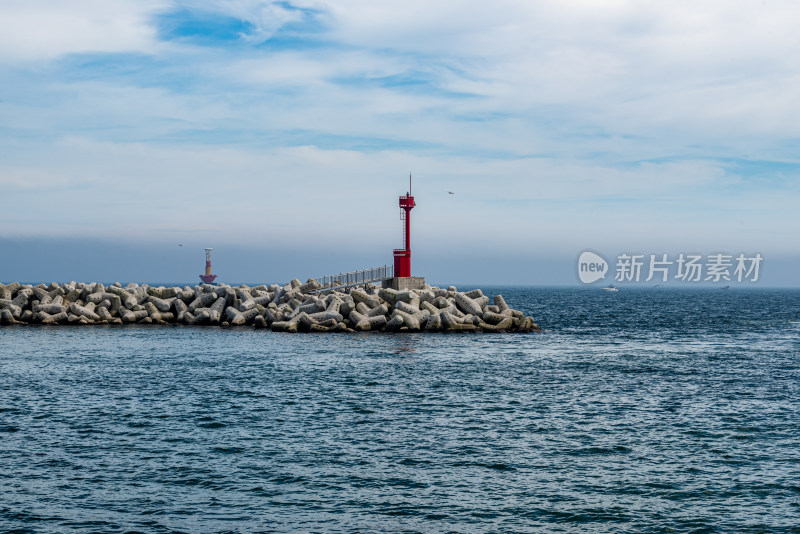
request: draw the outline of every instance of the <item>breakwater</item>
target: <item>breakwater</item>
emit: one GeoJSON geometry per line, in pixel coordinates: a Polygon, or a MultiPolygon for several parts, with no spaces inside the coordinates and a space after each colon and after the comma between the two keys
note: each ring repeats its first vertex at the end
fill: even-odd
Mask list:
{"type": "Polygon", "coordinates": [[[192,287],[152,287],[146,284],[113,284],[68,282],[34,285],[15,283],[0,286],[0,325],[33,324],[49,325],[136,324],[168,324],[224,326],[247,326],[284,332],[346,332],[365,331],[412,332],[528,332],[540,330],[532,318],[509,307],[501,295],[491,298],[478,289],[460,293],[455,287],[442,288],[426,285],[422,289],[398,290],[377,287],[371,284],[345,291],[327,288],[312,278],[305,283],[295,279],[284,285],[234,286],[205,284],[192,287]]]}

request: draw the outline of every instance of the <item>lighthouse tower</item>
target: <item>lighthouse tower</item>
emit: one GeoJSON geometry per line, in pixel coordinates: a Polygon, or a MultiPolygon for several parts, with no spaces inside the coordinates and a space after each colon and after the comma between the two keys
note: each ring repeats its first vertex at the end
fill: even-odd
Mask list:
{"type": "Polygon", "coordinates": [[[211,274],[211,256],[212,248],[205,248],[205,254],[206,258],[205,267],[205,274],[199,276],[203,283],[213,284],[217,276],[211,274]]]}
{"type": "Polygon", "coordinates": [[[399,206],[401,210],[400,216],[403,223],[403,236],[404,248],[400,249],[394,249],[394,277],[411,277],[411,272],[410,225],[410,214],[415,205],[414,197],[408,194],[399,197],[399,206]]]}
{"type": "Polygon", "coordinates": [[[416,206],[414,197],[410,193],[411,187],[411,177],[409,177],[409,190],[406,194],[399,197],[400,217],[402,222],[403,234],[403,248],[399,249],[394,249],[393,253],[394,257],[394,269],[393,278],[384,282],[384,287],[391,287],[395,289],[422,289],[424,285],[424,277],[411,277],[411,249],[410,244],[411,222],[411,210],[416,206]]]}

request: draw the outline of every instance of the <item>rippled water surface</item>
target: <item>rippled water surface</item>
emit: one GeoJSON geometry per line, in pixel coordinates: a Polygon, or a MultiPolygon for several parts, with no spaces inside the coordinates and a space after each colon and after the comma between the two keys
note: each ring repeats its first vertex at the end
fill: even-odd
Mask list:
{"type": "Polygon", "coordinates": [[[498,531],[675,532],[800,532],[800,290],[632,290],[613,293],[582,289],[501,289],[511,305],[533,315],[547,332],[532,335],[352,334],[293,335],[243,329],[160,327],[13,327],[0,330],[0,529],[22,532],[498,531]]]}

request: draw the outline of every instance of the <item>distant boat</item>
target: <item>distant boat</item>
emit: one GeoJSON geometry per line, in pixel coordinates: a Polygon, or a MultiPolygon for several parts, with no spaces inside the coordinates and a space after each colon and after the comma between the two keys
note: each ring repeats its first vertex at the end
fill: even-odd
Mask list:
{"type": "Polygon", "coordinates": [[[618,292],[619,290],[615,286],[611,285],[602,288],[602,290],[607,291],[614,292],[618,292]]]}
{"type": "Polygon", "coordinates": [[[719,289],[726,290],[730,290],[730,286],[729,285],[727,286],[722,287],[719,289]]]}

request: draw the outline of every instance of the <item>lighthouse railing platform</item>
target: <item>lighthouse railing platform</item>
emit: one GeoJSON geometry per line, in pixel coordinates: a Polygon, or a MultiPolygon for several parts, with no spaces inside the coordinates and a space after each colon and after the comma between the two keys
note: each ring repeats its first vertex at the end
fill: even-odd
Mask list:
{"type": "Polygon", "coordinates": [[[390,264],[379,267],[331,275],[327,275],[315,278],[323,287],[314,292],[320,292],[345,288],[354,286],[363,285],[375,282],[382,282],[385,280],[393,278],[393,268],[390,264]]]}

